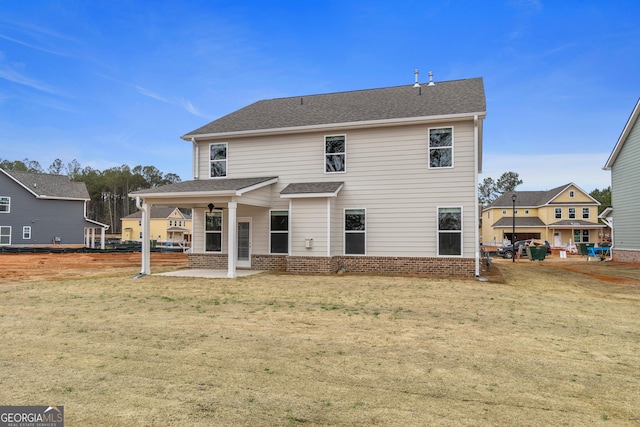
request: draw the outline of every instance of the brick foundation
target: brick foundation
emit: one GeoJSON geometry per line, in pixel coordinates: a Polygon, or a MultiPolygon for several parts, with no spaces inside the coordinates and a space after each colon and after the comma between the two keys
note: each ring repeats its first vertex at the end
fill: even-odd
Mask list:
{"type": "Polygon", "coordinates": [[[612,257],[613,261],[622,262],[636,263],[640,263],[640,251],[636,250],[628,250],[616,249],[615,246],[612,250],[612,257]]]}
{"type": "MultiPolygon", "coordinates": [[[[302,274],[323,274],[334,273],[341,269],[349,273],[403,275],[473,277],[475,273],[475,260],[471,258],[402,257],[360,257],[346,256],[324,257],[293,256],[277,255],[252,255],[252,270],[279,271],[302,274]]],[[[227,254],[189,254],[189,268],[204,269],[227,269],[227,254]]]]}

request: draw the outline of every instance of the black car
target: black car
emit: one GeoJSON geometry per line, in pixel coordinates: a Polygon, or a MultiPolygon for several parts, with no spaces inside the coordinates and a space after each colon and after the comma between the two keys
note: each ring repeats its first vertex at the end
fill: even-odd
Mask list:
{"type": "MultiPolygon", "coordinates": [[[[514,246],[512,245],[502,247],[497,249],[497,255],[507,259],[512,259],[514,255],[514,246]]],[[[520,241],[515,242],[515,251],[517,252],[521,246],[525,246],[531,243],[532,239],[520,241]]],[[[551,247],[548,241],[545,240],[544,243],[547,249],[547,254],[551,254],[551,247]]],[[[525,248],[523,247],[521,252],[523,257],[526,257],[527,255],[525,248]]]]}

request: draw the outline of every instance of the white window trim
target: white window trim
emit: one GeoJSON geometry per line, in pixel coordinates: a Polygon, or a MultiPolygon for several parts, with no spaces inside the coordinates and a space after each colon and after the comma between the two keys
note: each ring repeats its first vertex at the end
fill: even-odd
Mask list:
{"type": "Polygon", "coordinates": [[[582,210],[582,219],[590,219],[590,208],[588,207],[583,207],[582,210]],[[585,213],[586,211],[586,215],[585,217],[585,213]]]}
{"type": "MultiPolygon", "coordinates": [[[[229,142],[216,142],[214,143],[210,143],[207,155],[208,161],[208,175],[209,179],[224,179],[228,177],[229,173],[229,142]],[[211,167],[214,160],[211,159],[211,147],[214,145],[226,145],[226,157],[224,161],[225,165],[225,176],[211,176],[211,167]]],[[[215,160],[215,162],[222,162],[222,160],[215,160]]]]}
{"type": "Polygon", "coordinates": [[[569,208],[568,209],[568,219],[576,219],[576,209],[574,208],[569,208]],[[572,209],[573,209],[573,217],[572,214],[572,209]]]}
{"type": "Polygon", "coordinates": [[[0,196],[1,199],[3,199],[7,200],[7,205],[6,203],[7,209],[6,211],[0,211],[0,214],[7,214],[11,212],[11,197],[9,196],[0,196]]]}
{"type": "Polygon", "coordinates": [[[575,191],[571,190],[569,192],[569,196],[570,198],[574,198],[575,196],[575,191]]]}
{"type": "Polygon", "coordinates": [[[221,211],[217,211],[221,216],[221,227],[220,231],[206,231],[206,217],[208,213],[205,209],[204,214],[203,228],[204,234],[203,249],[204,253],[216,253],[214,254],[224,253],[223,248],[224,250],[224,232],[225,228],[224,215],[221,211]],[[221,236],[221,247],[220,251],[207,251],[206,246],[206,238],[207,234],[213,234],[218,232],[221,236]]]}
{"type": "Polygon", "coordinates": [[[367,256],[367,241],[368,217],[367,208],[352,208],[344,208],[342,217],[343,227],[343,256],[367,256]],[[346,227],[346,223],[345,219],[347,210],[364,210],[365,220],[365,227],[364,231],[354,230],[349,230],[349,233],[357,234],[358,233],[364,233],[364,254],[346,254],[346,236],[347,232],[346,227]]]}
{"type": "Polygon", "coordinates": [[[8,235],[9,239],[8,243],[0,243],[0,246],[7,245],[11,245],[12,227],[10,226],[0,226],[0,237],[2,234],[2,230],[4,229],[8,229],[8,235]]]}
{"type": "Polygon", "coordinates": [[[32,227],[30,226],[23,226],[22,237],[23,240],[31,240],[32,236],[32,227]]]}
{"type": "Polygon", "coordinates": [[[562,219],[562,208],[554,208],[554,218],[557,219],[562,219]],[[559,217],[558,214],[557,216],[558,212],[555,211],[559,209],[559,217]]]}
{"type": "Polygon", "coordinates": [[[462,206],[436,206],[436,219],[435,223],[436,233],[436,251],[438,257],[457,258],[462,258],[464,254],[464,210],[462,206]],[[448,232],[455,232],[460,234],[460,241],[461,251],[460,255],[440,255],[439,250],[439,234],[441,230],[439,228],[439,210],[443,208],[459,208],[461,217],[461,226],[460,230],[442,230],[448,232]]]}
{"type": "Polygon", "coordinates": [[[268,241],[269,254],[278,255],[289,255],[291,252],[291,244],[290,240],[291,232],[291,227],[290,214],[288,209],[270,209],[269,212],[269,243],[268,241]],[[271,252],[271,241],[272,233],[281,234],[287,233],[288,237],[287,242],[287,253],[275,253],[271,252]],[[275,231],[271,230],[271,216],[273,211],[278,212],[287,212],[288,223],[288,227],[286,231],[278,230],[275,231]]]}
{"type": "MultiPolygon", "coordinates": [[[[336,174],[347,173],[347,134],[331,134],[329,135],[324,135],[323,140],[323,166],[324,174],[332,175],[336,174]],[[326,141],[327,137],[344,137],[344,153],[342,154],[344,157],[344,171],[337,171],[333,172],[327,171],[326,164],[326,157],[329,155],[326,151],[326,141]]],[[[335,153],[332,155],[336,155],[335,153]]]]}
{"type": "MultiPolygon", "coordinates": [[[[454,168],[454,161],[455,157],[454,155],[455,137],[455,133],[454,126],[440,126],[428,128],[427,139],[427,146],[428,150],[427,155],[427,164],[429,169],[449,169],[454,168]],[[430,155],[431,151],[430,140],[430,133],[432,129],[444,129],[446,128],[451,129],[451,166],[444,166],[432,167],[430,163],[430,155]]],[[[433,149],[438,149],[437,147],[433,149]]]]}

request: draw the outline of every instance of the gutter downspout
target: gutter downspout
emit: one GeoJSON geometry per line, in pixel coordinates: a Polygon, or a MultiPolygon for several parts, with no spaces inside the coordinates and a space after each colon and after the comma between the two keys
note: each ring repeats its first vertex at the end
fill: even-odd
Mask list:
{"type": "Polygon", "coordinates": [[[478,206],[477,194],[478,184],[478,165],[479,161],[478,157],[479,153],[478,142],[478,115],[474,115],[474,200],[473,208],[475,243],[475,277],[480,278],[480,242],[479,229],[478,206]]]}

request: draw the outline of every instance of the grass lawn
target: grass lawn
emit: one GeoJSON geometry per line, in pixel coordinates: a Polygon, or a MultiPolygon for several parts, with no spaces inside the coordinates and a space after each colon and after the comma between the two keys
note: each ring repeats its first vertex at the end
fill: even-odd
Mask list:
{"type": "Polygon", "coordinates": [[[613,284],[542,262],[497,263],[505,283],[439,279],[353,276],[304,276],[264,274],[231,280],[147,276],[137,280],[125,275],[14,283],[4,278],[0,290],[0,405],[64,405],[67,426],[267,426],[306,425],[367,426],[371,425],[416,426],[636,426],[640,424],[640,284],[613,284]]]}

